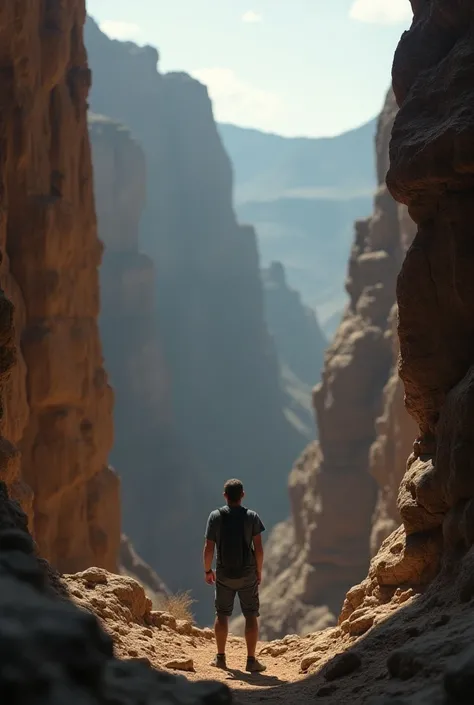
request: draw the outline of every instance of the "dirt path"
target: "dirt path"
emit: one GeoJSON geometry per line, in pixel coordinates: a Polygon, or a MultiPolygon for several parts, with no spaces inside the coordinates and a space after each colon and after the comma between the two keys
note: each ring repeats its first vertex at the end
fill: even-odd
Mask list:
{"type": "MultiPolygon", "coordinates": [[[[300,659],[296,658],[292,661],[265,654],[260,657],[267,666],[267,671],[261,674],[250,674],[245,672],[246,652],[245,643],[243,639],[231,636],[228,641],[227,652],[227,659],[228,671],[223,671],[210,665],[215,653],[215,641],[209,641],[204,647],[201,643],[192,655],[196,672],[184,674],[191,680],[205,680],[209,679],[222,681],[235,692],[235,702],[240,705],[248,703],[280,703],[285,702],[284,691],[281,687],[294,682],[303,680],[304,676],[299,672],[300,659]]],[[[265,644],[260,644],[257,652],[263,648],[265,644]]]]}

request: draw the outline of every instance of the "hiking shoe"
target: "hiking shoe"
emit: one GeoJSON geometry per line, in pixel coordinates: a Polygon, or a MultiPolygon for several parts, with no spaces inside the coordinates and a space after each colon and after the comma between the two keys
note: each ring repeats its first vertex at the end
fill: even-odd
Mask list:
{"type": "Polygon", "coordinates": [[[225,655],[217,654],[213,660],[210,665],[220,669],[227,670],[226,660],[226,656],[225,655]]]}
{"type": "Polygon", "coordinates": [[[247,661],[245,671],[252,673],[261,673],[266,671],[267,666],[260,662],[255,658],[248,658],[247,661]]]}

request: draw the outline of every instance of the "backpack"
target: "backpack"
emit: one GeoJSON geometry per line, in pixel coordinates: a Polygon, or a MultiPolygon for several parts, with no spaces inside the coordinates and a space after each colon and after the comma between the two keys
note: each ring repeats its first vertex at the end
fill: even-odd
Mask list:
{"type": "Polygon", "coordinates": [[[245,538],[245,527],[247,519],[247,510],[242,508],[242,511],[236,512],[225,511],[225,509],[219,509],[221,519],[219,552],[220,554],[220,564],[223,575],[228,578],[234,579],[243,577],[245,570],[249,564],[249,560],[250,548],[247,544],[245,538]]]}

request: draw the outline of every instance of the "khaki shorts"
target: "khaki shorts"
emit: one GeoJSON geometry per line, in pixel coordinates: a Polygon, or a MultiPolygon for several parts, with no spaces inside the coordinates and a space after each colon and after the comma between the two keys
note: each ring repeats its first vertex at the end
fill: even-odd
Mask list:
{"type": "Polygon", "coordinates": [[[241,578],[230,579],[220,575],[218,570],[216,575],[215,604],[216,614],[229,617],[233,614],[235,595],[238,594],[242,613],[245,617],[250,616],[259,617],[259,587],[257,581],[256,571],[253,570],[241,578]]]}

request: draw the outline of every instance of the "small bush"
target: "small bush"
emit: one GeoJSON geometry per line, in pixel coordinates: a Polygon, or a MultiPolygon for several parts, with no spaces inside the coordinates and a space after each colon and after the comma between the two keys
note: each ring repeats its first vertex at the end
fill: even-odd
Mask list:
{"type": "Polygon", "coordinates": [[[179,620],[184,620],[190,622],[194,622],[194,616],[192,612],[192,606],[195,601],[191,596],[189,591],[170,595],[165,597],[161,600],[159,609],[170,614],[179,620]]]}

